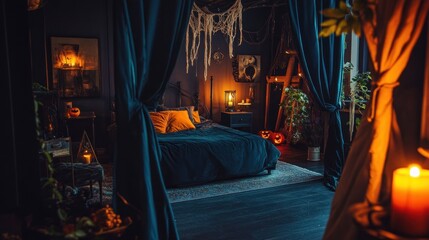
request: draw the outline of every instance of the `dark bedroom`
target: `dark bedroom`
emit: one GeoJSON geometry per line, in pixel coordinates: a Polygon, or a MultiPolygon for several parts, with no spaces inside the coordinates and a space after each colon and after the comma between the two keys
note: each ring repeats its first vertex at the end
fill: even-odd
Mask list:
{"type": "Polygon", "coordinates": [[[69,239],[190,239],[247,239],[329,240],[350,239],[429,239],[429,16],[429,1],[420,0],[92,0],[8,0],[0,2],[0,42],[3,118],[0,169],[0,240],[69,239]]]}

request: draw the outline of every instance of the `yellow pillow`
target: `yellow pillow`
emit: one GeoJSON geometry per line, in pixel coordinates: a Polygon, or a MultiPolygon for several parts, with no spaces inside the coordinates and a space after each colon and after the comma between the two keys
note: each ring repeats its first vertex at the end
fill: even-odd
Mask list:
{"type": "Polygon", "coordinates": [[[163,111],[165,112],[169,112],[169,122],[167,128],[167,133],[172,132],[176,132],[184,130],[196,129],[194,125],[189,118],[188,111],[186,110],[182,110],[180,111],[163,111]]]}
{"type": "Polygon", "coordinates": [[[167,128],[169,119],[169,112],[165,111],[161,112],[150,112],[150,116],[156,132],[159,133],[166,133],[167,128]]]}
{"type": "Polygon", "coordinates": [[[192,116],[194,121],[194,123],[201,123],[201,122],[198,110],[196,110],[192,112],[192,116]]]}

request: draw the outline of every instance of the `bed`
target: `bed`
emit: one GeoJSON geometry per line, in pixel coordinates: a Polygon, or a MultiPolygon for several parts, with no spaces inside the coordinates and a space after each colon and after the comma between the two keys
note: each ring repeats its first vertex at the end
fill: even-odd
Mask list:
{"type": "Polygon", "coordinates": [[[218,180],[248,176],[252,176],[265,171],[269,174],[275,167],[280,154],[279,150],[270,142],[255,134],[249,133],[226,127],[208,120],[195,125],[195,129],[163,134],[158,134],[158,138],[162,153],[161,167],[165,184],[167,188],[178,187],[201,184],[218,180]]]}
{"type": "Polygon", "coordinates": [[[249,177],[267,171],[268,175],[275,168],[281,152],[269,141],[255,134],[238,130],[221,125],[210,120],[212,115],[212,106],[210,98],[210,109],[199,103],[198,94],[191,94],[182,89],[180,82],[173,84],[169,83],[168,88],[174,92],[165,95],[169,97],[177,96],[174,101],[178,107],[172,108],[165,108],[164,96],[162,103],[151,115],[160,145],[162,156],[160,164],[165,184],[167,188],[179,187],[202,184],[214,181],[243,177],[249,177]],[[191,101],[191,105],[183,107],[182,102],[182,97],[191,101]]]}

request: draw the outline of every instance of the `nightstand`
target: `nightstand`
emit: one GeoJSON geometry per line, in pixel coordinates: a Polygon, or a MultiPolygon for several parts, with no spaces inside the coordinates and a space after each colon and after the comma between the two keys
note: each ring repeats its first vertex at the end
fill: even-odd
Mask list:
{"type": "Polygon", "coordinates": [[[245,129],[250,132],[252,131],[252,112],[221,112],[221,124],[228,127],[239,129],[245,129]]]}
{"type": "Polygon", "coordinates": [[[82,138],[83,131],[85,130],[87,133],[91,141],[92,146],[94,147],[96,146],[95,141],[95,129],[94,124],[96,116],[94,112],[81,112],[81,114],[77,117],[73,117],[65,118],[64,121],[65,121],[66,133],[68,137],[71,137],[72,142],[80,142],[82,138]]]}

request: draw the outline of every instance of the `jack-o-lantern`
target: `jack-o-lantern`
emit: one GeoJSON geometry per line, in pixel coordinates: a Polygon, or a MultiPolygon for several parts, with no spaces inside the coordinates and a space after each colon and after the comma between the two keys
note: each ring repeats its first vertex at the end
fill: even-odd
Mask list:
{"type": "Polygon", "coordinates": [[[284,135],[283,134],[278,132],[275,132],[271,134],[271,140],[274,144],[278,145],[283,143],[285,139],[284,135]]]}
{"type": "Polygon", "coordinates": [[[73,107],[69,109],[69,115],[72,117],[78,117],[80,114],[80,109],[76,107],[73,107]]]}
{"type": "Polygon", "coordinates": [[[269,139],[271,137],[272,131],[268,130],[261,130],[258,135],[265,139],[269,139]]]}

